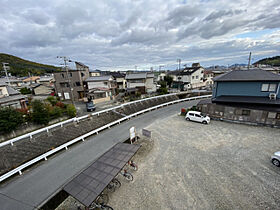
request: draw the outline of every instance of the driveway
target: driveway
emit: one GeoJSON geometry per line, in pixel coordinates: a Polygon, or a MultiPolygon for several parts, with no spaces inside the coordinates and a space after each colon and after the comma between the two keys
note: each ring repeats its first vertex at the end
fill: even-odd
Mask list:
{"type": "Polygon", "coordinates": [[[252,126],[213,121],[208,125],[185,121],[181,116],[174,115],[163,119],[158,120],[146,128],[152,131],[152,141],[147,146],[143,145],[142,150],[148,151],[137,155],[134,160],[138,162],[139,170],[133,173],[135,179],[131,184],[120,178],[123,186],[111,195],[109,203],[114,209],[280,209],[280,169],[272,165],[270,161],[270,155],[277,150],[280,150],[280,129],[252,126]]]}

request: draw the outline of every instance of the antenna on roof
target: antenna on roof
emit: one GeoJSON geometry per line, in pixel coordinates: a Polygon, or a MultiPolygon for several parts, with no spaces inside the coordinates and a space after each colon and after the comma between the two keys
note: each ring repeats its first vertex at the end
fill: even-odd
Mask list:
{"type": "Polygon", "coordinates": [[[247,68],[249,71],[251,60],[251,51],[249,54],[248,64],[247,68]]]}

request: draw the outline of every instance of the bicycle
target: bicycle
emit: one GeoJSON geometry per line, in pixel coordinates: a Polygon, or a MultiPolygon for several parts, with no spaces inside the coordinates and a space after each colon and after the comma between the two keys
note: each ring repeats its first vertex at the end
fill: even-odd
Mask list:
{"type": "Polygon", "coordinates": [[[96,203],[101,204],[107,204],[109,200],[109,196],[106,194],[102,193],[95,199],[96,203]]]}
{"type": "Polygon", "coordinates": [[[108,184],[107,189],[112,192],[116,192],[115,191],[116,188],[120,188],[121,186],[121,182],[116,178],[115,178],[108,184]]]}
{"type": "Polygon", "coordinates": [[[131,166],[136,172],[138,170],[138,166],[137,165],[134,161],[130,160],[132,161],[128,161],[128,165],[131,166]]]}
{"type": "Polygon", "coordinates": [[[120,172],[121,175],[125,177],[128,181],[133,181],[133,175],[131,173],[127,172],[128,171],[124,169],[124,170],[120,172]]]}

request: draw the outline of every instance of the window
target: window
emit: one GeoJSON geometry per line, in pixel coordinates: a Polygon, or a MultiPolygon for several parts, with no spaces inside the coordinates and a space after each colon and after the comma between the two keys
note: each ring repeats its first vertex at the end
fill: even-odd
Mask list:
{"type": "Polygon", "coordinates": [[[269,87],[269,91],[273,91],[272,92],[276,91],[276,84],[270,84],[269,87]]]}
{"type": "Polygon", "coordinates": [[[276,119],[280,119],[280,113],[277,113],[276,118],[276,119]]]}
{"type": "Polygon", "coordinates": [[[3,93],[1,89],[0,90],[0,95],[3,95],[3,93]]]}
{"type": "Polygon", "coordinates": [[[72,73],[69,73],[69,77],[72,77],[72,73]]]}
{"type": "Polygon", "coordinates": [[[273,119],[277,118],[276,117],[276,114],[278,113],[273,112],[269,112],[268,114],[268,118],[273,119]]]}
{"type": "Polygon", "coordinates": [[[81,76],[84,77],[85,76],[84,73],[81,73],[81,76]]]}
{"type": "Polygon", "coordinates": [[[242,110],[242,115],[247,116],[251,115],[250,114],[250,110],[242,110]]]}
{"type": "Polygon", "coordinates": [[[76,86],[81,86],[80,82],[76,82],[76,86]]]}
{"type": "Polygon", "coordinates": [[[196,79],[198,79],[198,76],[196,76],[196,79]]]}
{"type": "Polygon", "coordinates": [[[192,80],[193,79],[196,77],[192,76],[192,80]]]}
{"type": "Polygon", "coordinates": [[[63,95],[60,93],[58,93],[58,96],[61,97],[63,95]]]}
{"type": "Polygon", "coordinates": [[[197,114],[195,114],[195,117],[201,118],[201,116],[197,114]]]}
{"type": "Polygon", "coordinates": [[[61,74],[61,77],[64,78],[64,74],[61,74]]]}
{"type": "Polygon", "coordinates": [[[193,113],[189,113],[190,116],[194,116],[194,114],[193,113]]]}
{"type": "Polygon", "coordinates": [[[269,92],[267,91],[271,92],[275,92],[277,88],[277,85],[272,83],[273,84],[266,83],[264,84],[262,84],[261,91],[264,92],[269,92]]]}

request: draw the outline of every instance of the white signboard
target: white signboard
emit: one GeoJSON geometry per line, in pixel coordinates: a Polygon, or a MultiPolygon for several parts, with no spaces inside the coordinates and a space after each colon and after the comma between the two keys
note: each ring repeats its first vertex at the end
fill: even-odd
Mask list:
{"type": "Polygon", "coordinates": [[[66,99],[70,99],[69,93],[67,92],[64,93],[64,98],[66,99]]]}
{"type": "Polygon", "coordinates": [[[130,140],[134,139],[136,135],[136,132],[135,127],[131,127],[130,130],[130,140]]]}

